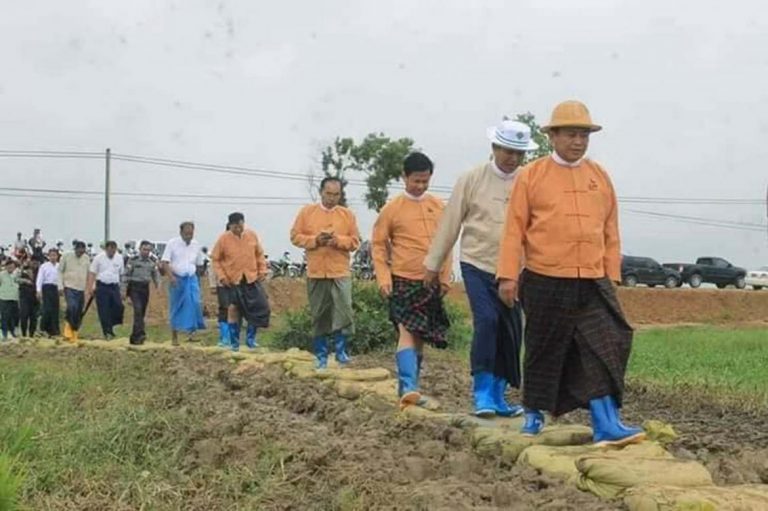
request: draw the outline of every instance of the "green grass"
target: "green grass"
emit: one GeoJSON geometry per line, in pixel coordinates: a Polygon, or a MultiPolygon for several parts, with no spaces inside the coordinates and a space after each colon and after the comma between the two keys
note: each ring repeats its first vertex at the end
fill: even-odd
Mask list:
{"type": "Polygon", "coordinates": [[[768,406],[768,328],[748,328],[734,329],[704,326],[663,329],[653,329],[641,331],[636,334],[628,371],[629,378],[641,382],[654,384],[682,393],[689,390],[728,400],[763,406],[768,406]]]}
{"type": "Polygon", "coordinates": [[[280,455],[275,444],[265,445],[259,465],[249,467],[231,466],[221,469],[209,467],[188,473],[178,471],[191,442],[207,419],[199,406],[178,404],[182,392],[196,393],[205,382],[176,382],[161,361],[146,356],[116,356],[111,352],[95,353],[85,349],[74,357],[0,357],[0,511],[15,510],[15,498],[30,509],[62,506],[68,509],[85,507],[100,508],[101,503],[121,501],[121,508],[178,509],[204,491],[211,506],[230,506],[234,498],[257,501],[262,487],[270,482],[271,472],[280,455]]]}

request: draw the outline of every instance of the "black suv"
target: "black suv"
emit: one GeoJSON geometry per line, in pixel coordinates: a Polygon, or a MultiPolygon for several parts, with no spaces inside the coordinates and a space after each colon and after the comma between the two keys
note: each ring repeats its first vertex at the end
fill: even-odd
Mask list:
{"type": "Polygon", "coordinates": [[[682,278],[679,272],[673,269],[664,267],[652,258],[644,257],[623,256],[621,269],[623,286],[633,287],[639,284],[645,284],[649,287],[654,287],[657,285],[663,285],[668,288],[674,288],[679,286],[682,282],[682,278]]]}

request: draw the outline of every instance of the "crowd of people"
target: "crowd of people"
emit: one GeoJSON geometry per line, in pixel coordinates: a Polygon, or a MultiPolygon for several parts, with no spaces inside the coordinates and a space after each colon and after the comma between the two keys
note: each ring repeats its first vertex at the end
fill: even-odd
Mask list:
{"type": "MultiPolygon", "coordinates": [[[[425,344],[446,348],[449,323],[442,300],[450,284],[453,247],[460,238],[460,266],[473,318],[474,329],[470,359],[475,414],[482,417],[524,415],[523,435],[539,435],[544,425],[544,410],[556,416],[581,407],[590,410],[595,443],[623,445],[643,439],[642,429],[625,426],[618,417],[624,391],[624,377],[633,335],[616,297],[615,285],[620,279],[620,244],[616,195],[607,171],[585,156],[591,134],[601,130],[582,103],[568,100],[556,106],[544,131],[549,137],[555,152],[522,166],[528,153],[537,148],[528,125],[507,119],[487,131],[492,157],[459,177],[447,204],[427,192],[435,169],[428,155],[417,151],[404,158],[402,179],[406,190],[383,207],[372,230],[371,249],[377,284],[389,303],[389,315],[398,335],[395,359],[401,408],[429,403],[420,386],[425,344]],[[523,386],[522,405],[506,402],[506,388],[523,386]]],[[[63,256],[53,247],[41,265],[45,245],[38,230],[25,246],[33,250],[28,262],[10,258],[0,276],[0,298],[4,335],[13,330],[11,301],[19,301],[22,335],[32,334],[28,320],[35,296],[42,304],[41,328],[50,335],[58,335],[58,290],[63,287],[66,308],[64,338],[76,341],[84,309],[95,295],[103,333],[108,340],[114,336],[114,326],[122,322],[121,278],[127,279],[128,293],[135,310],[131,343],[144,342],[143,318],[151,286],[158,286],[158,268],[151,258],[151,245],[144,241],[125,264],[114,242],[107,242],[103,251],[91,260],[84,242],[75,242],[74,251],[63,256]]],[[[361,239],[354,212],[339,204],[343,190],[342,180],[329,176],[320,183],[320,202],[301,208],[290,231],[291,242],[306,253],[308,302],[312,318],[316,369],[326,370],[331,352],[341,366],[351,362],[346,350],[355,334],[349,255],[360,247],[361,239]]],[[[219,346],[238,351],[242,327],[246,325],[246,346],[255,348],[257,331],[270,325],[270,301],[262,285],[269,272],[260,237],[246,225],[243,213],[232,212],[210,255],[218,300],[219,346]]],[[[169,241],[159,262],[159,271],[170,279],[169,302],[173,344],[178,344],[178,333],[204,329],[199,279],[205,256],[194,237],[194,223],[182,222],[178,237],[169,241]]]]}

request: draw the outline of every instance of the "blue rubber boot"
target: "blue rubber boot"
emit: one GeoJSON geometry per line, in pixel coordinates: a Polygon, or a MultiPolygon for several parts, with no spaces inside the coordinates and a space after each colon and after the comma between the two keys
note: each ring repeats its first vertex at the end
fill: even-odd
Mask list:
{"type": "Polygon", "coordinates": [[[396,362],[398,373],[398,394],[400,398],[400,408],[401,410],[408,406],[417,404],[421,398],[421,394],[418,390],[418,361],[416,351],[412,348],[406,348],[396,352],[396,362]]]}
{"type": "Polygon", "coordinates": [[[535,436],[540,433],[544,426],[545,420],[543,415],[539,410],[533,409],[524,409],[525,419],[523,427],[521,429],[521,433],[526,436],[535,436]]]}
{"type": "Polygon", "coordinates": [[[249,349],[254,349],[258,347],[256,339],[257,330],[255,326],[248,324],[246,332],[246,344],[249,349]]]}
{"type": "Polygon", "coordinates": [[[500,377],[494,376],[493,387],[493,398],[496,414],[503,417],[516,417],[524,413],[523,407],[519,405],[514,405],[510,406],[506,401],[505,396],[507,385],[506,379],[500,377]]]}
{"type": "Polygon", "coordinates": [[[337,332],[335,336],[335,357],[337,362],[342,366],[348,364],[351,360],[346,352],[347,336],[341,333],[342,332],[337,332]]]}
{"type": "Polygon", "coordinates": [[[424,357],[422,352],[417,351],[417,379],[421,380],[420,379],[421,370],[423,362],[424,357]]]}
{"type": "Polygon", "coordinates": [[[239,323],[229,323],[230,343],[229,349],[234,352],[238,352],[240,344],[240,332],[241,328],[239,323]]]}
{"type": "Polygon", "coordinates": [[[326,337],[322,336],[319,336],[314,339],[313,343],[313,347],[316,358],[316,369],[326,369],[328,361],[328,346],[326,337]]]}
{"type": "MultiPolygon", "coordinates": [[[[420,378],[423,361],[424,357],[422,352],[417,351],[417,382],[420,382],[420,378]]],[[[428,400],[426,396],[422,395],[417,404],[419,406],[427,406],[428,400]]]]}
{"type": "Polygon", "coordinates": [[[616,405],[611,396],[605,396],[603,397],[590,400],[590,410],[592,422],[593,434],[593,440],[596,445],[604,445],[621,446],[642,441],[646,435],[640,430],[623,429],[619,427],[618,420],[618,412],[616,405]]]}
{"type": "Polygon", "coordinates": [[[230,339],[229,324],[225,321],[219,321],[218,324],[220,337],[219,338],[218,347],[226,349],[230,347],[230,339]]]}
{"type": "Polygon", "coordinates": [[[473,375],[473,381],[474,387],[473,391],[474,397],[475,415],[481,417],[493,417],[496,413],[496,408],[493,397],[494,385],[494,377],[492,373],[488,372],[479,372],[473,375]]]}
{"type": "Polygon", "coordinates": [[[612,396],[606,396],[602,398],[605,402],[604,404],[611,420],[615,422],[620,430],[629,435],[636,435],[645,431],[642,428],[625,426],[620,419],[618,406],[617,406],[615,398],[612,396]]]}

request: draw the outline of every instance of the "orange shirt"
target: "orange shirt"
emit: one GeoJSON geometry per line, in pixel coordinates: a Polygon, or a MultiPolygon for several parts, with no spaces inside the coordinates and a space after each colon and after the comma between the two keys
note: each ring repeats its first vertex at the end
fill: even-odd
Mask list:
{"type": "Polygon", "coordinates": [[[320,204],[312,204],[302,208],[296,218],[291,231],[291,242],[296,246],[306,250],[307,260],[307,273],[309,278],[326,278],[330,279],[350,276],[350,252],[354,251],[360,246],[360,238],[355,216],[348,208],[337,206],[329,210],[325,208],[320,204]],[[317,246],[316,239],[321,232],[333,233],[337,240],[337,246],[317,246]]]}
{"type": "Polygon", "coordinates": [[[211,254],[212,267],[217,277],[226,284],[235,285],[241,282],[244,277],[249,284],[267,275],[267,269],[263,248],[255,232],[246,228],[240,237],[237,236],[230,231],[223,233],[218,239],[211,254]]]}
{"type": "Polygon", "coordinates": [[[609,175],[596,163],[585,158],[575,168],[559,164],[550,156],[533,161],[521,170],[512,187],[500,247],[497,276],[502,279],[518,280],[523,260],[524,266],[534,272],[548,276],[564,278],[601,278],[607,276],[614,281],[620,281],[620,246],[617,199],[609,175]]]}
{"type": "MultiPolygon", "coordinates": [[[[445,207],[441,200],[429,194],[425,194],[418,200],[402,194],[386,204],[381,210],[373,228],[372,243],[372,256],[377,280],[380,284],[391,284],[392,275],[413,280],[423,280],[425,272],[424,261],[436,232],[438,223],[445,207]]],[[[452,257],[447,257],[441,269],[441,282],[448,284],[450,280],[452,257]]]]}

